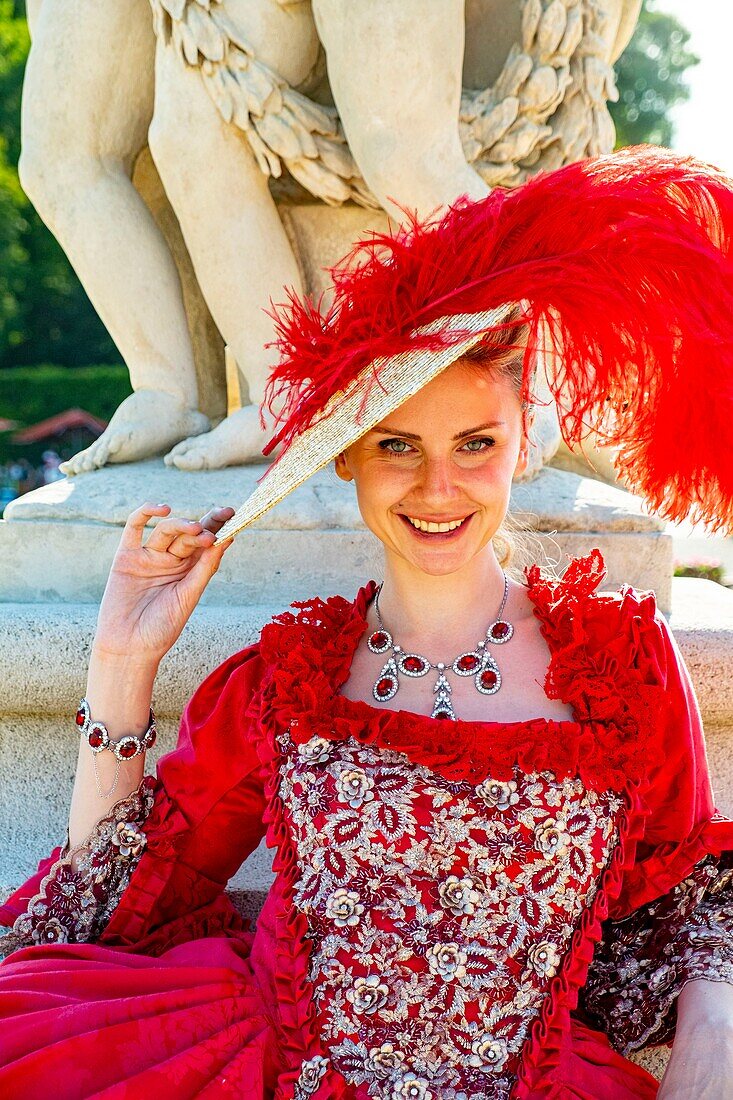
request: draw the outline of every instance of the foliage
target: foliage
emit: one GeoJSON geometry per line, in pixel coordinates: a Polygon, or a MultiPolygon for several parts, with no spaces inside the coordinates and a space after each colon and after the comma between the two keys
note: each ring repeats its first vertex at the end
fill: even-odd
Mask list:
{"type": "Polygon", "coordinates": [[[709,580],[723,584],[725,571],[722,563],[716,559],[697,559],[692,561],[675,563],[674,572],[674,577],[690,577],[709,580]]]}
{"type": "MultiPolygon", "coordinates": [[[[30,43],[23,0],[0,0],[0,369],[45,362],[72,365],[99,362],[120,362],[120,355],[93,308],[59,245],[44,225],[18,183],[17,167],[20,145],[20,107],[23,76],[30,43]]],[[[612,109],[620,145],[646,141],[669,144],[672,136],[669,109],[688,95],[683,74],[697,59],[686,49],[689,36],[677,20],[657,8],[664,0],[646,0],[633,41],[617,64],[620,101],[612,109]]]]}
{"type": "MultiPolygon", "coordinates": [[[[128,371],[123,364],[70,367],[45,364],[10,368],[0,371],[0,417],[16,421],[19,427],[25,427],[50,417],[65,409],[79,407],[105,420],[109,420],[118,406],[131,392],[128,371]]],[[[0,464],[27,452],[11,443],[12,432],[0,433],[0,464]]]]}
{"type": "Polygon", "coordinates": [[[699,63],[699,59],[688,49],[689,33],[676,18],[659,10],[654,0],[645,0],[632,41],[615,64],[619,96],[618,103],[609,105],[616,128],[618,147],[646,142],[670,146],[674,136],[670,111],[676,104],[686,101],[690,94],[684,77],[689,68],[699,63]]]}
{"type": "Polygon", "coordinates": [[[15,0],[0,0],[0,368],[49,360],[64,364],[120,361],[119,353],[90,303],[61,248],[38,216],[19,183],[17,169],[20,147],[20,109],[23,75],[30,45],[23,4],[15,0]]]}

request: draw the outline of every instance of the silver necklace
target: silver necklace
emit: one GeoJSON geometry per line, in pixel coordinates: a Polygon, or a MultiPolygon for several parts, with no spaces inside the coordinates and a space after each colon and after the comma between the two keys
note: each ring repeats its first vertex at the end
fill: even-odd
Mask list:
{"type": "Polygon", "coordinates": [[[488,644],[501,645],[509,641],[513,634],[513,625],[502,618],[508,595],[508,579],[504,573],[504,593],[497,615],[488,628],[485,637],[471,650],[462,652],[451,662],[433,662],[418,653],[404,653],[384,624],[379,606],[380,584],[375,597],[375,610],[379,626],[367,640],[368,649],[375,654],[382,655],[392,651],[374,683],[373,696],[377,702],[386,702],[395,696],[399,689],[401,675],[414,678],[424,677],[433,669],[439,674],[433,689],[435,700],[431,717],[453,720],[458,720],[451,701],[452,688],[446,674],[449,670],[458,676],[473,676],[476,690],[485,695],[492,695],[501,688],[502,678],[497,663],[489,651],[488,644]]]}

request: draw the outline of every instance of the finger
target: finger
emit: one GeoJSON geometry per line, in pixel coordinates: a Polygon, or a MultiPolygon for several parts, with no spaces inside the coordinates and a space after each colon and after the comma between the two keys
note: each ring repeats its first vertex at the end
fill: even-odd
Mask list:
{"type": "Polygon", "coordinates": [[[146,502],[128,516],[120,542],[120,548],[127,550],[133,550],[141,548],[143,531],[149,520],[155,517],[164,517],[170,512],[170,505],[146,502]]]}
{"type": "Polygon", "coordinates": [[[151,532],[145,544],[146,549],[164,553],[169,552],[174,545],[178,545],[180,551],[185,547],[195,548],[194,540],[204,531],[199,522],[178,518],[163,519],[151,532]]]}
{"type": "Polygon", "coordinates": [[[212,546],[204,550],[181,584],[182,594],[192,607],[196,605],[206,587],[219,568],[223,556],[234,540],[228,540],[218,546],[212,546]]]}
{"type": "Polygon", "coordinates": [[[230,519],[235,513],[235,509],[228,507],[221,507],[213,508],[202,517],[200,521],[203,527],[207,530],[217,533],[228,519],[230,519]]]}

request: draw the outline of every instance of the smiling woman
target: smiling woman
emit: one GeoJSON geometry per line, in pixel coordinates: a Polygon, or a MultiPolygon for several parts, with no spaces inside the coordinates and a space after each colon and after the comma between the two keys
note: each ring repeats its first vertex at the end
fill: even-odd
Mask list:
{"type": "Polygon", "coordinates": [[[161,1100],[240,1095],[256,1100],[443,1100],[724,1100],[733,1084],[733,824],[715,811],[695,693],[676,644],[651,592],[598,592],[605,570],[600,549],[572,561],[561,581],[534,566],[510,577],[501,537],[513,479],[528,461],[536,364],[546,367],[566,437],[576,440],[591,422],[616,443],[626,476],[668,516],[695,512],[725,527],[733,523],[733,402],[727,382],[733,373],[733,186],[712,169],[656,150],[630,150],[567,168],[480,203],[458,202],[443,218],[366,242],[335,275],[335,305],[327,316],[295,298],[279,316],[283,358],[270,383],[273,400],[284,396],[278,459],[240,510],[216,509],[196,525],[169,517],[167,505],[144,504],[128,520],[105,592],[78,726],[81,747],[67,840],[0,909],[0,920],[14,925],[0,945],[0,1094],[42,1100],[52,1079],[57,1100],[94,1096],[133,1100],[152,1091],[161,1100]],[[257,643],[227,659],[196,691],[182,718],[178,747],[159,762],[156,778],[142,776],[142,755],[156,734],[150,696],[158,664],[180,633],[235,534],[330,460],[355,486],[362,517],[384,546],[384,581],[366,583],[353,600],[314,598],[266,624],[257,643]],[[226,883],[264,835],[276,850],[276,875],[253,937],[225,895],[226,883]],[[675,1039],[663,1085],[626,1057],[633,1050],[675,1039]],[[160,521],[143,546],[143,528],[153,516],[160,521]]]}

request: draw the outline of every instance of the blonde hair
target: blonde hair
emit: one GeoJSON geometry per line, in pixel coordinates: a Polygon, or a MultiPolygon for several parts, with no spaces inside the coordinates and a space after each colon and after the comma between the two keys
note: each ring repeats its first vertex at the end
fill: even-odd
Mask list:
{"type": "MultiPolygon", "coordinates": [[[[516,305],[501,328],[491,331],[457,361],[483,372],[488,371],[496,377],[508,381],[519,397],[522,393],[524,378],[524,363],[529,329],[520,306],[516,305]]],[[[499,528],[491,540],[498,562],[504,570],[511,566],[513,572],[517,572],[530,560],[530,544],[537,539],[528,523],[507,512],[499,528]]],[[[531,439],[528,415],[533,406],[530,401],[522,399],[523,430],[531,439]]]]}

